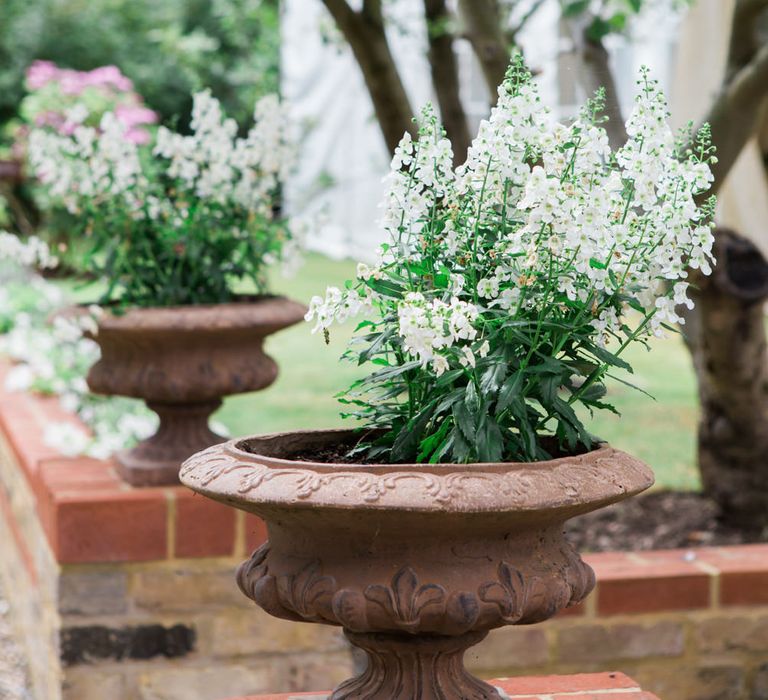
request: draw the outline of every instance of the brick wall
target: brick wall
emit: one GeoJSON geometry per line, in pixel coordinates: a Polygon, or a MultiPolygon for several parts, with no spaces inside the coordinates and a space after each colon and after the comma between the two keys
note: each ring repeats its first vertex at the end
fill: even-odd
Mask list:
{"type": "MultiPolygon", "coordinates": [[[[55,402],[25,395],[0,395],[0,571],[29,650],[37,700],[218,700],[223,697],[329,688],[352,673],[355,661],[338,629],[279,621],[261,612],[237,590],[233,576],[236,565],[266,537],[260,520],[199,497],[180,487],[135,489],[120,482],[110,462],[61,458],[40,443],[45,421],[62,418],[55,402]]],[[[583,604],[542,625],[498,630],[468,654],[468,666],[482,677],[622,670],[665,700],[768,699],[768,546],[746,546],[632,554],[615,553],[586,556],[598,574],[598,590],[583,604]]]]}
{"type": "MultiPolygon", "coordinates": [[[[659,700],[654,694],[645,691],[632,679],[621,673],[612,673],[582,674],[559,676],[546,676],[492,679],[491,683],[505,693],[510,700],[659,700]]],[[[328,700],[328,695],[324,693],[311,692],[294,694],[278,694],[233,698],[228,700],[328,700]]]]}

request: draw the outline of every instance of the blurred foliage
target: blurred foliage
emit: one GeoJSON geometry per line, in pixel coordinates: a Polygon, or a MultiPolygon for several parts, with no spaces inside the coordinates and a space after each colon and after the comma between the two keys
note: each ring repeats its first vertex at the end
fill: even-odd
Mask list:
{"type": "MultiPolygon", "coordinates": [[[[48,59],[63,67],[87,71],[102,65],[115,64],[133,80],[138,91],[165,122],[174,122],[179,115],[188,115],[191,107],[191,93],[209,86],[228,113],[242,125],[249,123],[257,96],[279,89],[279,21],[278,0],[0,0],[0,126],[12,119],[24,94],[24,72],[34,59],[48,59]]],[[[179,126],[185,128],[183,117],[179,126]]]]}
{"type": "Polygon", "coordinates": [[[586,22],[586,36],[593,41],[600,41],[609,34],[623,32],[633,16],[654,5],[670,11],[675,11],[691,4],[695,0],[560,0],[562,15],[565,19],[582,17],[586,22]]]}

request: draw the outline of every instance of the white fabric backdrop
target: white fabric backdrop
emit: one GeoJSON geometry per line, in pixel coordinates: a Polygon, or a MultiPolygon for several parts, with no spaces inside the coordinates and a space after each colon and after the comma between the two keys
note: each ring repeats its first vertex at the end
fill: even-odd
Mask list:
{"type": "MultiPolygon", "coordinates": [[[[359,68],[344,40],[328,41],[327,35],[337,36],[332,20],[319,0],[284,0],[281,22],[282,91],[305,130],[297,173],[286,185],[286,203],[289,214],[312,222],[308,246],[331,256],[369,260],[381,239],[378,205],[383,193],[381,180],[387,172],[389,159],[359,68]]],[[[662,10],[650,13],[635,24],[633,41],[615,40],[610,47],[623,104],[628,107],[632,98],[637,70],[641,64],[649,65],[668,90],[677,20],[662,10]]],[[[528,63],[540,71],[539,81],[544,101],[559,112],[569,112],[574,105],[556,105],[562,83],[571,81],[567,66],[561,60],[558,76],[558,55],[569,47],[558,35],[558,0],[549,0],[520,37],[528,63]]],[[[406,31],[393,31],[389,37],[414,109],[418,110],[432,96],[425,50],[422,2],[403,0],[390,6],[398,12],[396,23],[406,31]]],[[[458,43],[463,94],[473,131],[487,110],[487,95],[468,43],[458,43]]]]}

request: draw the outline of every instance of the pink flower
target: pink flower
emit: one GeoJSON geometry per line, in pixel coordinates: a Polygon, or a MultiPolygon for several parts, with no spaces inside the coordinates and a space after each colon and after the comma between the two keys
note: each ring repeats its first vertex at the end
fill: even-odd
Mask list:
{"type": "Polygon", "coordinates": [[[158,120],[158,115],[152,110],[142,105],[136,104],[121,104],[116,106],[115,110],[115,114],[117,118],[125,127],[129,128],[143,124],[155,124],[158,120]]]}
{"type": "Polygon", "coordinates": [[[119,91],[128,92],[133,90],[133,84],[131,80],[122,74],[118,67],[112,65],[97,68],[87,73],[83,74],[87,85],[102,87],[107,87],[111,86],[115,88],[119,91]]]}
{"type": "Polygon", "coordinates": [[[136,128],[128,128],[124,133],[124,138],[129,142],[139,145],[145,145],[149,143],[151,139],[150,133],[144,129],[136,128]]]}
{"type": "Polygon", "coordinates": [[[43,87],[50,82],[56,80],[60,77],[60,70],[54,63],[49,61],[37,60],[32,63],[27,70],[26,75],[27,84],[30,90],[37,90],[43,87]]]}
{"type": "Polygon", "coordinates": [[[122,74],[118,67],[111,65],[99,67],[90,71],[81,71],[60,68],[52,62],[39,60],[34,62],[27,70],[27,85],[30,90],[37,90],[52,82],[59,82],[63,93],[70,95],[78,95],[90,86],[120,92],[132,92],[133,84],[131,80],[122,74]]]}

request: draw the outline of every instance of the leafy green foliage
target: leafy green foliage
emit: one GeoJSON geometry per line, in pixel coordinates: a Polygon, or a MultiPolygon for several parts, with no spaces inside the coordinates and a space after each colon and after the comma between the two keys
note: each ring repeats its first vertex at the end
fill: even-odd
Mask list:
{"type": "Polygon", "coordinates": [[[12,119],[24,93],[24,71],[36,59],[50,60],[63,67],[86,70],[109,64],[117,65],[135,84],[137,90],[152,108],[160,112],[164,122],[172,122],[190,113],[192,93],[208,87],[223,104],[227,112],[243,127],[252,115],[253,104],[260,95],[277,91],[279,80],[279,13],[277,0],[1,0],[0,5],[0,125],[12,119]]]}

